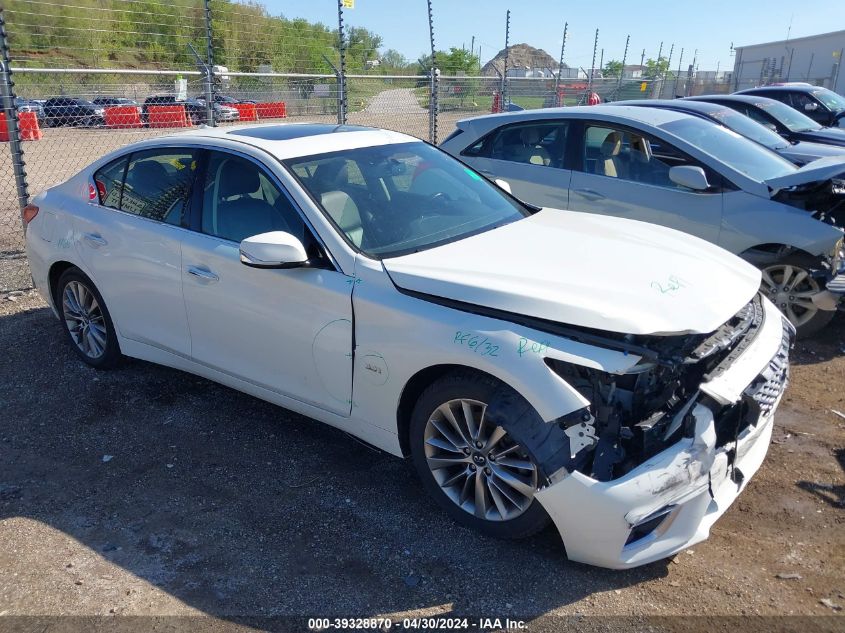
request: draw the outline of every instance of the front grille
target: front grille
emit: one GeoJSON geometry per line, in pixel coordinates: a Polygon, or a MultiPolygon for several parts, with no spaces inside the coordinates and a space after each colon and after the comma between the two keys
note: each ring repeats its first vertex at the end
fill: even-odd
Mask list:
{"type": "Polygon", "coordinates": [[[782,325],[783,331],[781,345],[778,351],[758,377],[743,392],[756,403],[762,416],[769,416],[775,404],[784,391],[788,383],[789,375],[789,351],[792,346],[795,331],[793,327],[786,319],[782,317],[782,325]]]}

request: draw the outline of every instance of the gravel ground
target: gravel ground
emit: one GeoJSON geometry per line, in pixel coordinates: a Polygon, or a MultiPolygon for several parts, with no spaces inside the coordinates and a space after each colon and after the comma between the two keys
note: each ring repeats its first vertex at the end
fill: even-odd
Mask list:
{"type": "MultiPolygon", "coordinates": [[[[802,630],[843,630],[845,599],[845,419],[831,410],[843,411],[845,319],[840,318],[823,338],[798,347],[793,381],[781,410],[768,458],[743,495],[715,527],[710,540],[667,561],[620,573],[569,562],[553,529],[527,541],[502,543],[454,525],[426,496],[407,462],[377,452],[336,430],[188,374],[133,360],[113,372],[96,372],[77,360],[62,337],[60,325],[33,291],[0,300],[0,518],[0,616],[103,615],[209,616],[206,630],[233,630],[243,616],[346,616],[463,614],[528,620],[538,630],[572,624],[574,630],[631,630],[631,619],[597,622],[581,616],[622,616],[640,618],[694,614],[720,615],[817,616],[800,620],[763,620],[762,630],[787,630],[798,621],[802,630]]],[[[692,630],[663,619],[664,626],[649,630],[692,630]]]]}

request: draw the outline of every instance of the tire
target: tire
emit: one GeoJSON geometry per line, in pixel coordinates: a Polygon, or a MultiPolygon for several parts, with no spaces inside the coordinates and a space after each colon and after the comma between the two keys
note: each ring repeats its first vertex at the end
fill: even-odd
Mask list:
{"type": "Polygon", "coordinates": [[[544,529],[550,522],[549,516],[533,495],[544,475],[528,451],[516,445],[502,426],[483,425],[486,406],[496,394],[509,387],[485,375],[467,371],[452,372],[432,383],[420,396],[411,415],[409,434],[412,462],[425,488],[450,517],[460,524],[497,538],[511,539],[526,538],[544,529]],[[450,407],[461,430],[463,439],[469,436],[469,446],[458,448],[468,442],[459,437],[443,412],[446,406],[450,407]],[[477,435],[465,424],[467,408],[478,431],[477,435]],[[514,474],[520,490],[530,490],[530,494],[525,494],[505,483],[514,480],[514,474]],[[508,456],[497,456],[507,450],[508,456]],[[525,468],[527,463],[534,471],[525,468]]]}
{"type": "Polygon", "coordinates": [[[809,270],[817,268],[815,258],[806,254],[792,253],[773,263],[767,264],[761,267],[763,275],[761,290],[784,314],[795,325],[798,338],[807,338],[819,332],[834,318],[836,311],[825,311],[814,306],[809,298],[813,294],[824,290],[824,286],[811,276],[809,270]]]}
{"type": "Polygon", "coordinates": [[[55,302],[67,338],[77,355],[87,364],[97,369],[107,369],[117,366],[122,358],[113,323],[103,298],[91,280],[77,268],[71,267],[60,276],[56,289],[55,302]]]}

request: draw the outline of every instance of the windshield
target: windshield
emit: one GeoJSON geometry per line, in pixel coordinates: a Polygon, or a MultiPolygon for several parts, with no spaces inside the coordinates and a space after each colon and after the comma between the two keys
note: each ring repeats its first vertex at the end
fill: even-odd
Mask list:
{"type": "Polygon", "coordinates": [[[685,118],[662,124],[661,128],[677,136],[735,170],[759,182],[796,171],[795,166],[772,151],[749,140],[731,130],[697,118],[685,118]]]}
{"type": "Polygon", "coordinates": [[[708,116],[716,121],[741,135],[746,137],[771,149],[783,149],[790,146],[781,136],[750,118],[732,109],[727,108],[717,112],[710,113],[708,116]]]}
{"type": "Polygon", "coordinates": [[[818,89],[811,93],[829,109],[834,112],[845,110],[845,97],[842,96],[828,89],[818,89]]]}
{"type": "Polygon", "coordinates": [[[755,105],[762,109],[786,127],[792,132],[796,133],[817,130],[821,129],[822,126],[803,114],[789,106],[777,101],[772,100],[764,102],[756,102],[755,105]]]}
{"type": "Polygon", "coordinates": [[[530,213],[524,207],[474,171],[441,151],[421,141],[344,150],[313,156],[288,159],[284,163],[338,228],[356,248],[373,257],[384,258],[420,251],[445,243],[455,241],[521,219],[530,213]]]}

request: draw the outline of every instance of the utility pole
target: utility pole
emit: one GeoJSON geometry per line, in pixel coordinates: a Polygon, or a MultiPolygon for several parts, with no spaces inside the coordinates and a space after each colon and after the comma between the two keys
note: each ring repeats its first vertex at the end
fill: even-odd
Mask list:
{"type": "Polygon", "coordinates": [[[644,65],[646,51],[644,48],[641,55],[641,62],[640,66],[643,67],[644,65]]]}

